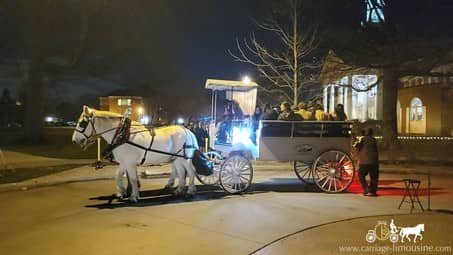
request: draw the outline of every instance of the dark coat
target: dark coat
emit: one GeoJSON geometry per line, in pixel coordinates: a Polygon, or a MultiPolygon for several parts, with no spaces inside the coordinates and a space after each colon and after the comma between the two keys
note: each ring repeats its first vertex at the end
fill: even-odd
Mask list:
{"type": "Polygon", "coordinates": [[[293,111],[288,111],[290,112],[284,112],[280,113],[279,117],[278,115],[278,120],[293,121],[298,120],[298,119],[296,115],[293,111]]]}
{"type": "Polygon", "coordinates": [[[356,151],[357,153],[357,157],[360,165],[377,164],[379,163],[377,142],[375,138],[371,136],[363,136],[360,141],[355,144],[356,151]]]}
{"type": "Polygon", "coordinates": [[[263,111],[262,118],[264,120],[277,120],[278,116],[278,113],[276,111],[272,110],[264,112],[263,111]]]}

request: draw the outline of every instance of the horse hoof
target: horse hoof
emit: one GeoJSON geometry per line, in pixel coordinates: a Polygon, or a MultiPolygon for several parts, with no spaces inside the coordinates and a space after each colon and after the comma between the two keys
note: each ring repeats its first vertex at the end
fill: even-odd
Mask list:
{"type": "Polygon", "coordinates": [[[187,193],[192,194],[190,195],[195,195],[196,193],[196,188],[194,185],[193,187],[189,187],[187,193]]]}
{"type": "Polygon", "coordinates": [[[174,189],[174,187],[169,185],[165,185],[163,189],[165,191],[173,191],[174,189]]]}
{"type": "Polygon", "coordinates": [[[138,203],[138,198],[136,197],[129,197],[129,202],[132,203],[138,203]]]}
{"type": "Polygon", "coordinates": [[[117,199],[122,200],[128,197],[127,194],[119,193],[117,193],[116,196],[117,199]]]}
{"type": "Polygon", "coordinates": [[[184,195],[184,190],[177,189],[173,192],[174,196],[176,196],[178,197],[184,195]]]}

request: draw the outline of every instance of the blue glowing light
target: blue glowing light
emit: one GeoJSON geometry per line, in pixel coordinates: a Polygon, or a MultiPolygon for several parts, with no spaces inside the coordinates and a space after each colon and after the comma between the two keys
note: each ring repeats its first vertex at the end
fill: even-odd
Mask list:
{"type": "Polygon", "coordinates": [[[232,144],[240,144],[238,143],[246,144],[251,143],[250,137],[251,133],[249,128],[244,128],[234,127],[233,130],[233,135],[232,144]]]}
{"type": "Polygon", "coordinates": [[[253,143],[251,139],[252,130],[250,128],[242,127],[233,127],[232,140],[232,145],[237,149],[251,152],[253,157],[253,158],[257,158],[259,153],[258,146],[253,143]]]}

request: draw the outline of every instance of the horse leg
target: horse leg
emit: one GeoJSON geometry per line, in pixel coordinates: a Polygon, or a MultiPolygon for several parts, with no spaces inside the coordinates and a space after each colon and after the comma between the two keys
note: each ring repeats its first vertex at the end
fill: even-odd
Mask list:
{"type": "Polygon", "coordinates": [[[167,183],[164,188],[164,190],[172,190],[173,188],[175,179],[177,175],[177,172],[174,162],[171,164],[171,168],[172,170],[170,176],[167,183]]]}
{"type": "Polygon", "coordinates": [[[132,188],[132,192],[130,198],[129,196],[129,201],[135,203],[137,203],[139,199],[139,190],[138,183],[137,168],[135,164],[132,164],[127,167],[127,171],[128,175],[132,188]]]}
{"type": "Polygon", "coordinates": [[[177,196],[182,195],[185,191],[185,186],[186,172],[183,164],[181,161],[181,159],[176,159],[173,163],[175,168],[177,172],[178,178],[178,186],[174,193],[177,196]]]}
{"type": "Polygon", "coordinates": [[[194,183],[195,175],[195,169],[191,161],[192,160],[186,160],[185,163],[186,163],[186,167],[185,167],[189,178],[188,191],[188,195],[191,196],[195,195],[196,191],[196,187],[194,183]]]}
{"type": "Polygon", "coordinates": [[[126,188],[124,187],[123,182],[123,176],[126,171],[125,167],[124,166],[120,164],[117,171],[116,179],[117,193],[117,197],[122,199],[123,198],[127,196],[126,188]]]}

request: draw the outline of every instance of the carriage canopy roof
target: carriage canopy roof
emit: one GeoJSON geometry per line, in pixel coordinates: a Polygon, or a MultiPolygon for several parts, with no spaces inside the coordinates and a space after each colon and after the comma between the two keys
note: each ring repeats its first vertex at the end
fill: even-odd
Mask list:
{"type": "Polygon", "coordinates": [[[205,88],[213,90],[225,90],[244,91],[248,91],[254,89],[258,87],[257,83],[251,81],[247,82],[242,81],[222,80],[212,79],[208,79],[205,84],[205,88]]]}

